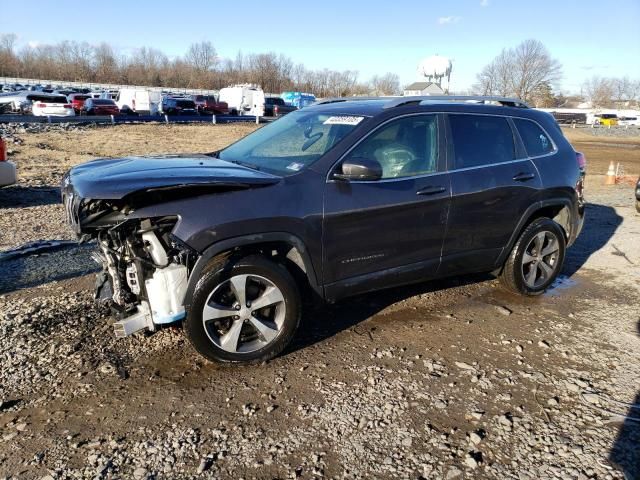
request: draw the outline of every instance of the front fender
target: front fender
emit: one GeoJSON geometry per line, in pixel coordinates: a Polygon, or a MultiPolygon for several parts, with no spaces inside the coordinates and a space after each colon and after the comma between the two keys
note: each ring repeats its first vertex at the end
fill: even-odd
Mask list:
{"type": "Polygon", "coordinates": [[[190,274],[185,299],[185,308],[189,309],[195,288],[201,276],[204,269],[211,259],[224,252],[232,250],[235,248],[277,242],[285,242],[295,247],[298,251],[303,261],[309,283],[314,291],[324,299],[324,291],[318,280],[315,269],[308,250],[302,240],[298,237],[287,232],[269,232],[235,237],[217,242],[205,249],[199,257],[194,266],[190,274]]]}

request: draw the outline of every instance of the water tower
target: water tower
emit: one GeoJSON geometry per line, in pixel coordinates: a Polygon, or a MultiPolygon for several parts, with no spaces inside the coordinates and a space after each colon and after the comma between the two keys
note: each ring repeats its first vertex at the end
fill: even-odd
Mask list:
{"type": "Polygon", "coordinates": [[[448,94],[452,67],[452,63],[450,59],[440,56],[436,54],[422,60],[419,65],[417,70],[420,77],[438,85],[440,87],[448,94]],[[442,83],[446,78],[446,84],[442,83]]]}

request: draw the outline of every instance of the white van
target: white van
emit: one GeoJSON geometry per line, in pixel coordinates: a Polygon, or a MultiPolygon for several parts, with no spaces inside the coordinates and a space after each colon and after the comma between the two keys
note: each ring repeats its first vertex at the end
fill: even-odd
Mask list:
{"type": "Polygon", "coordinates": [[[161,92],[147,89],[125,88],[118,91],[115,101],[120,110],[130,110],[142,114],[149,114],[154,115],[158,113],[159,106],[161,102],[161,92]]]}
{"type": "Polygon", "coordinates": [[[260,87],[253,85],[244,84],[223,88],[219,92],[219,101],[227,103],[231,114],[239,115],[264,116],[265,100],[265,96],[263,91],[260,87]]]}

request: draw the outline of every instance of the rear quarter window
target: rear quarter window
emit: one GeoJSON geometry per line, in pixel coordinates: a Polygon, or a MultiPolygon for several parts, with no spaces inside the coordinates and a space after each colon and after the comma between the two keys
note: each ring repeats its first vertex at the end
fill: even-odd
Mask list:
{"type": "Polygon", "coordinates": [[[534,122],[529,120],[513,118],[514,122],[526,149],[527,153],[530,157],[545,155],[554,151],[554,147],[552,142],[548,135],[543,131],[541,127],[534,122]]]}
{"type": "Polygon", "coordinates": [[[515,145],[511,128],[506,118],[497,116],[448,114],[454,148],[454,169],[467,168],[511,161],[515,159],[515,145]]]}

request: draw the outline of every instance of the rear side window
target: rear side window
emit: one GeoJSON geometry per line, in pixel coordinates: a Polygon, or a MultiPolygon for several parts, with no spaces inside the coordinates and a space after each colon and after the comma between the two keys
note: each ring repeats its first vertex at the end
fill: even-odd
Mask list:
{"type": "Polygon", "coordinates": [[[448,114],[454,147],[454,169],[466,168],[510,161],[515,158],[515,147],[512,130],[506,118],[496,116],[466,115],[448,114]]]}
{"type": "Polygon", "coordinates": [[[553,152],[554,148],[552,142],[546,134],[536,123],[529,120],[513,118],[513,119],[524,145],[528,155],[532,157],[544,155],[553,152]]]}

